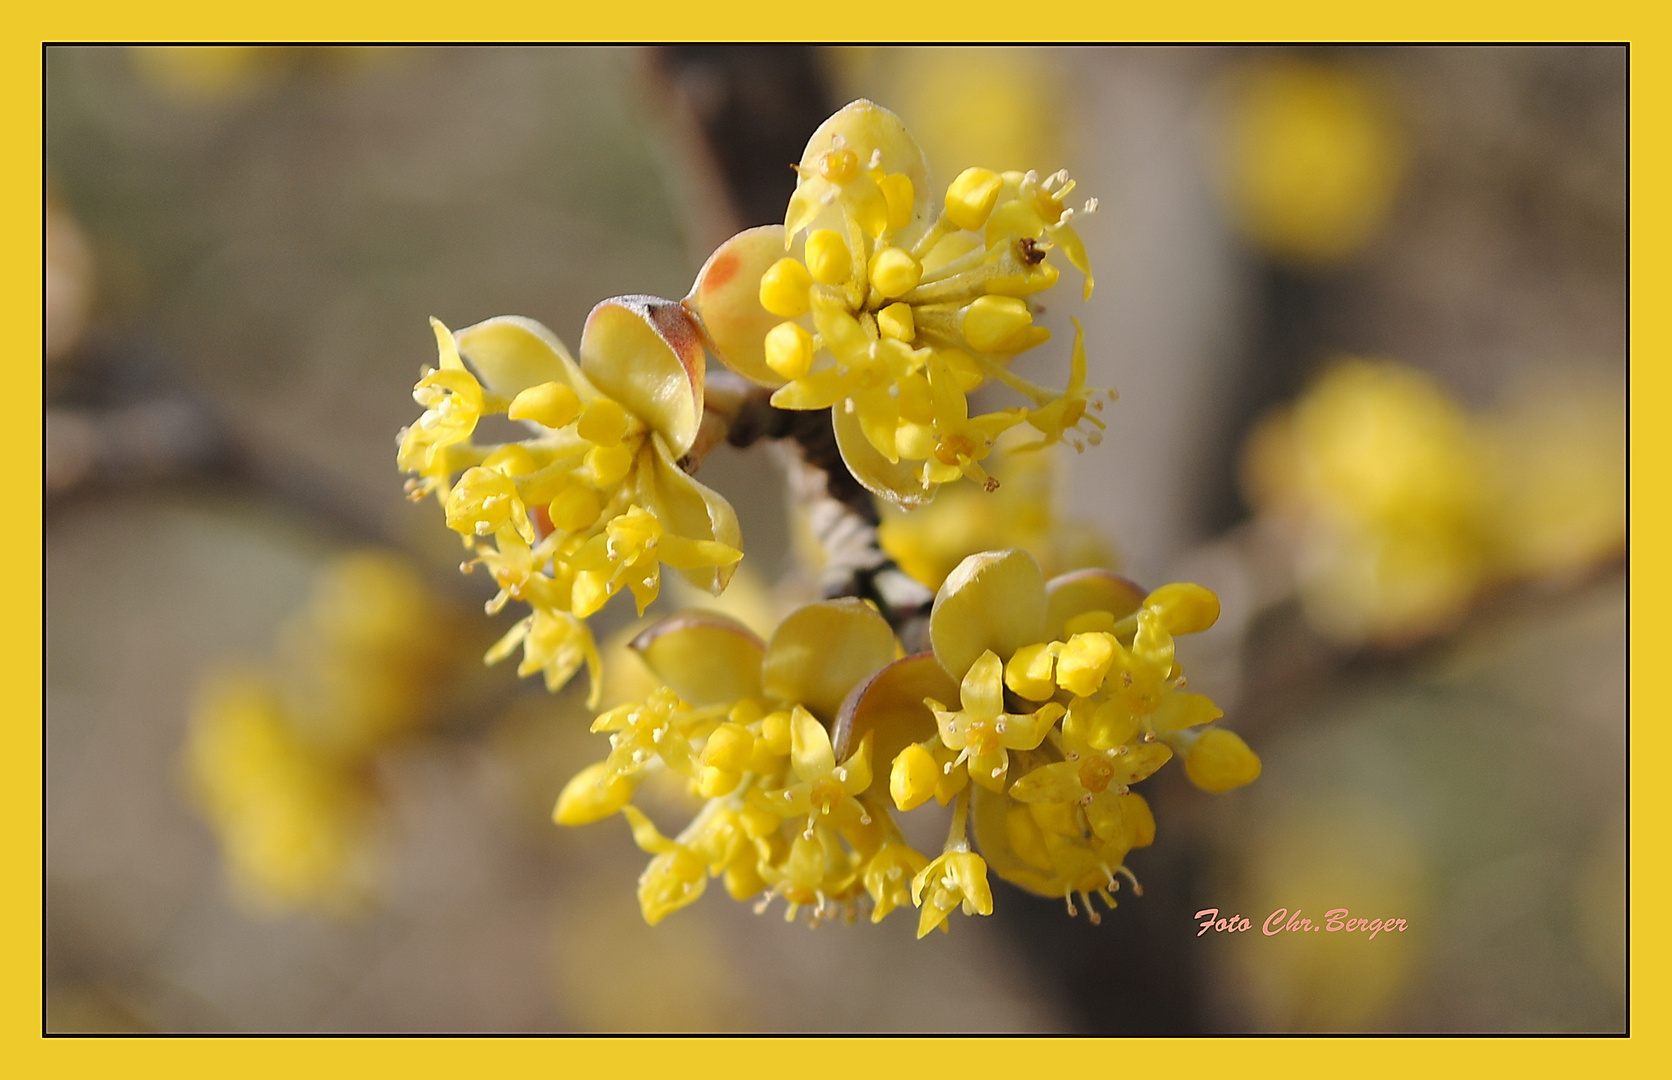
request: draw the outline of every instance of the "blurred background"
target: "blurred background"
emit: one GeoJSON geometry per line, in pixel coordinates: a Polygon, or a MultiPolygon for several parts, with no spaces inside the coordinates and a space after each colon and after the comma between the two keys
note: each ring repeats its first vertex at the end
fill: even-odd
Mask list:
{"type": "MultiPolygon", "coordinates": [[[[638,49],[56,48],[47,51],[47,565],[46,1026],[52,1031],[1614,1032],[1625,1028],[1626,55],[1623,48],[931,49],[688,46],[638,49]],[[491,583],[456,573],[460,549],[433,506],[403,499],[394,434],[418,415],[409,391],[435,352],[427,315],[457,327],[506,312],[538,318],[573,346],[589,307],[618,292],[682,296],[710,249],[740,227],[781,220],[803,144],[825,115],[863,95],[900,113],[943,183],[964,167],[1069,169],[1098,212],[1077,221],[1099,282],[1091,302],[1054,295],[1043,318],[1058,338],[1017,362],[1031,378],[1062,384],[1072,315],[1085,324],[1093,383],[1119,390],[1102,447],[1030,465],[984,504],[973,491],[884,523],[885,544],[930,585],[969,550],[1026,545],[1052,570],[1108,564],[1147,584],[1194,579],[1221,594],[1225,617],[1181,658],[1265,762],[1255,785],[1216,797],[1165,770],[1144,785],[1161,827],[1129,863],[1146,887],[1096,927],[1000,882],[995,914],[913,944],[911,918],[806,929],[713,894],[651,929],[632,896],[643,858],[619,821],[558,830],[550,809],[565,779],[606,751],[575,686],[557,696],[479,658],[516,615],[482,616],[491,583]],[[1405,934],[1261,935],[1272,910],[1406,918],[1405,934]],[[1196,936],[1203,908],[1250,917],[1254,932],[1196,936]]],[[[777,463],[763,447],[711,455],[701,475],[738,507],[749,557],[723,604],[764,629],[808,588],[777,463]]],[[[598,627],[618,654],[633,613],[618,601],[598,627]]],[[[632,659],[616,654],[609,696],[635,693],[632,659]]],[[[692,599],[667,589],[654,614],[692,599]]]]}

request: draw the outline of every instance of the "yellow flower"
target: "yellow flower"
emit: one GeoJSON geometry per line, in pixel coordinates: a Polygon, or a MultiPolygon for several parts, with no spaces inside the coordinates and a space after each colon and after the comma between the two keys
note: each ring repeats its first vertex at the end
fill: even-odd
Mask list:
{"type": "Polygon", "coordinates": [[[678,464],[694,443],[703,410],[703,352],[699,333],[680,304],[631,295],[604,301],[592,310],[583,331],[578,366],[551,332],[533,321],[508,316],[489,320],[454,335],[433,319],[442,365],[421,378],[416,396],[427,411],[402,434],[398,465],[418,475],[408,484],[415,498],[434,493],[445,507],[448,523],[500,586],[489,613],[518,598],[534,608],[488,655],[493,663],[523,644],[522,675],[543,671],[549,688],[557,689],[586,663],[598,693],[598,650],[584,621],[624,587],[633,593],[641,613],[658,593],[664,563],[715,594],[722,590],[742,552],[735,513],[722,497],[692,479],[678,464]],[[529,438],[487,447],[470,441],[481,416],[500,412],[530,429],[529,438]]]}
{"type": "Polygon", "coordinates": [[[1076,348],[1078,382],[1068,394],[1036,386],[1009,372],[1012,357],[1050,338],[1025,297],[1054,286],[1060,272],[1049,256],[1058,253],[1085,276],[1088,299],[1093,279],[1066,200],[1074,185],[1063,172],[1041,179],[1036,173],[966,169],[935,200],[921,152],[897,116],[863,99],[840,110],[814,133],[797,168],[799,180],[783,224],[743,232],[714,252],[684,303],[699,316],[715,353],[734,371],[775,390],[771,403],[785,409],[831,409],[838,444],[849,471],[873,492],[906,507],[928,502],[939,485],[964,476],[991,487],[981,463],[1000,433],[1027,420],[1055,442],[1087,419],[1083,348],[1076,348]],[[970,417],[967,396],[991,378],[1026,397],[1028,406],[970,417]]]}
{"type": "Polygon", "coordinates": [[[708,875],[706,865],[687,845],[664,837],[644,815],[629,805],[622,809],[631,824],[635,841],[641,848],[655,856],[640,877],[638,895],[645,922],[654,926],[670,913],[697,900],[705,890],[708,875]]]}
{"type": "Polygon", "coordinates": [[[807,815],[809,832],[824,818],[833,826],[861,821],[867,814],[854,798],[869,787],[872,779],[869,756],[870,746],[865,740],[844,763],[838,765],[827,729],[804,708],[796,704],[791,711],[791,763],[796,782],[764,793],[761,800],[780,816],[787,818],[807,815]]]}
{"type": "MultiPolygon", "coordinates": [[[[1223,715],[1207,697],[1182,690],[1183,674],[1174,658],[1173,635],[1203,631],[1219,617],[1218,599],[1200,586],[1176,582],[1147,593],[1109,571],[1081,570],[1046,582],[1037,562],[1023,551],[974,554],[958,566],[940,587],[930,618],[932,653],[895,662],[863,686],[846,709],[850,731],[875,738],[879,756],[893,762],[890,791],[900,809],[911,809],[932,795],[948,800],[957,771],[968,768],[975,840],[998,876],[1044,896],[1101,895],[1108,904],[1127,851],[1152,842],[1155,823],[1144,800],[1129,789],[1179,754],[1197,785],[1218,792],[1251,781],[1258,773],[1258,760],[1234,734],[1204,727],[1223,715]],[[939,704],[956,685],[963,708],[955,712],[939,704]]],[[[960,823],[948,851],[963,835],[960,823]]]]}
{"type": "Polygon", "coordinates": [[[403,560],[381,551],[353,551],[329,560],[316,575],[303,606],[284,621],[274,660],[247,671],[212,670],[204,679],[201,701],[192,718],[185,755],[186,770],[199,805],[219,838],[228,871],[240,897],[264,908],[314,907],[339,910],[361,905],[373,891],[378,852],[374,830],[376,794],[367,782],[367,767],[373,756],[424,723],[436,691],[452,672],[454,618],[403,560]]]}
{"type": "Polygon", "coordinates": [[[919,872],[912,880],[912,900],[922,908],[917,935],[920,939],[939,926],[946,930],[946,920],[952,911],[962,908],[965,914],[990,915],[993,908],[991,892],[987,880],[987,866],[982,857],[967,850],[945,852],[919,872]]]}
{"type": "Polygon", "coordinates": [[[362,905],[371,891],[375,858],[371,829],[373,803],[357,777],[301,739],[276,690],[263,677],[249,673],[221,672],[210,679],[194,717],[186,753],[187,771],[198,803],[220,839],[228,873],[240,898],[261,909],[313,907],[342,910],[362,905]]]}
{"type": "Polygon", "coordinates": [[[867,865],[864,875],[865,886],[873,901],[872,923],[879,922],[896,908],[914,902],[912,898],[912,885],[918,874],[928,866],[929,861],[920,853],[903,843],[893,842],[884,847],[867,865]]]}
{"type": "Polygon", "coordinates": [[[1402,644],[1446,627],[1459,619],[1485,579],[1489,500],[1481,440],[1463,410],[1427,375],[1393,363],[1348,360],[1330,369],[1292,408],[1272,414],[1257,427],[1244,456],[1249,496],[1260,514],[1279,524],[1294,539],[1296,580],[1308,618],[1329,636],[1346,643],[1402,644]]]}
{"type": "Polygon", "coordinates": [[[818,918],[840,910],[852,914],[855,903],[868,894],[883,915],[902,899],[901,873],[917,871],[928,860],[909,850],[883,803],[870,794],[873,735],[857,727],[845,704],[855,689],[898,655],[893,632],[874,608],[852,598],[807,605],[784,620],[766,643],[737,621],[711,612],[688,612],[651,625],[631,645],[663,685],[641,702],[622,705],[598,717],[592,729],[611,733],[610,757],[578,774],[565,788],[553,817],[562,824],[584,824],[620,811],[627,814],[643,847],[657,856],[641,885],[646,919],[658,918],[699,894],[693,867],[702,864],[708,876],[723,876],[733,898],[784,896],[787,917],[810,905],[818,918]],[[684,777],[706,803],[695,819],[671,841],[647,830],[629,800],[645,775],[664,768],[684,777]]]}
{"type": "Polygon", "coordinates": [[[1030,713],[1011,714],[1004,711],[1003,665],[990,649],[972,665],[961,684],[962,710],[953,712],[931,698],[927,703],[937,719],[942,745],[959,752],[954,768],[967,762],[970,776],[976,783],[994,790],[1003,790],[1009,764],[1009,750],[1034,750],[1063,714],[1063,707],[1053,702],[1030,713]]]}
{"type": "Polygon", "coordinates": [[[1376,237],[1387,220],[1403,176],[1406,156],[1405,138],[1390,107],[1371,81],[1344,68],[1291,60],[1254,64],[1232,78],[1230,107],[1224,137],[1224,186],[1237,226],[1272,256],[1304,268],[1325,267],[1355,255],[1376,237]]]}

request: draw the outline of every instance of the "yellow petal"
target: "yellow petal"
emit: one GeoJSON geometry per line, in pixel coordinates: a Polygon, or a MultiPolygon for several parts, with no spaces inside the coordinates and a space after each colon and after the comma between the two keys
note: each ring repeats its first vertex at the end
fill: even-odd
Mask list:
{"type": "Polygon", "coordinates": [[[704,356],[700,335],[688,311],[678,303],[650,296],[623,296],[599,303],[588,317],[580,342],[581,369],[598,389],[621,404],[666,439],[677,458],[691,448],[702,415],[704,356]]]}
{"type": "Polygon", "coordinates": [[[891,462],[873,445],[865,433],[856,414],[838,406],[832,413],[837,443],[844,463],[850,472],[867,490],[905,509],[911,509],[928,504],[934,498],[934,488],[922,482],[920,468],[907,461],[891,462]]]}
{"type": "Polygon", "coordinates": [[[1173,691],[1166,694],[1158,708],[1150,715],[1149,722],[1158,733],[1167,733],[1211,722],[1223,716],[1223,712],[1207,695],[1180,691],[1173,691]]]}
{"type": "Polygon", "coordinates": [[[822,718],[835,718],[849,691],[895,658],[896,646],[892,630],[874,608],[858,599],[846,598],[809,604],[788,616],[774,633],[764,656],[762,682],[765,693],[778,701],[800,703],[822,718]]]}
{"type": "Polygon", "coordinates": [[[791,712],[791,761],[796,776],[803,781],[812,782],[828,776],[835,767],[836,763],[828,733],[822,724],[806,709],[798,705],[791,712]]]}
{"type": "Polygon", "coordinates": [[[845,147],[855,153],[862,167],[870,168],[873,151],[879,152],[876,167],[884,174],[903,174],[911,183],[913,224],[904,231],[907,242],[923,227],[931,212],[931,189],[929,173],[921,150],[901,120],[892,112],[867,100],[859,99],[842,108],[820,125],[809,140],[801,160],[803,175],[816,175],[820,157],[833,147],[836,137],[840,136],[845,147]]]}
{"type": "Polygon", "coordinates": [[[1154,842],[1156,826],[1154,816],[1146,800],[1135,791],[1118,797],[1122,809],[1124,841],[1134,849],[1148,846],[1154,842]]]}
{"type": "Polygon", "coordinates": [[[577,393],[583,402],[596,394],[555,334],[535,320],[517,316],[502,316],[482,321],[455,334],[460,351],[481,376],[482,384],[495,393],[511,399],[528,388],[551,382],[562,384],[577,393]]]}
{"type": "Polygon", "coordinates": [[[982,553],[968,557],[947,577],[936,597],[930,618],[930,634],[936,657],[949,673],[960,679],[984,652],[993,651],[1001,660],[1011,656],[1023,646],[1043,639],[1047,604],[1043,575],[1035,558],[1023,550],[1011,550],[982,553]]]}
{"type": "MultiPolygon", "coordinates": [[[[660,435],[653,435],[649,460],[652,467],[638,469],[638,501],[652,510],[666,532],[691,540],[712,540],[741,552],[743,543],[735,511],[723,497],[695,480],[674,464],[671,449],[660,435]]],[[[695,585],[717,595],[726,587],[737,564],[733,562],[724,565],[677,569],[695,585]]]]}
{"type": "Polygon", "coordinates": [[[629,643],[651,671],[682,699],[697,706],[727,703],[759,696],[765,643],[739,622],[721,614],[701,611],[678,614],[652,625],[629,643]]]}
{"type": "Polygon", "coordinates": [[[973,663],[962,680],[960,688],[960,699],[963,711],[974,717],[993,718],[1003,712],[1003,662],[989,649],[973,663]]]}
{"type": "MultiPolygon", "coordinates": [[[[1001,878],[1039,895],[1061,899],[1063,889],[1055,884],[1054,875],[1033,865],[1012,842],[1010,811],[1015,808],[1028,812],[1007,796],[977,786],[972,793],[970,822],[975,841],[986,858],[989,868],[1001,878]]],[[[1036,835],[1024,835],[1017,838],[1036,841],[1035,857],[1042,854],[1043,838],[1036,835]]],[[[1035,826],[1028,834],[1037,834],[1039,829],[1035,826]]]]}
{"type": "Polygon", "coordinates": [[[770,403],[777,408],[793,410],[815,410],[829,408],[841,401],[845,394],[846,381],[834,367],[827,367],[822,370],[814,371],[779,388],[770,399],[770,403]]]}
{"type": "Polygon", "coordinates": [[[1036,768],[1011,786],[1009,793],[1012,798],[1024,803],[1046,802],[1055,803],[1072,803],[1085,792],[1078,774],[1079,764],[1075,762],[1061,761],[1036,768]]]}
{"type": "Polygon", "coordinates": [[[784,253],[784,229],[776,224],[747,230],[729,239],[714,252],[702,268],[685,303],[688,308],[695,311],[715,353],[727,367],[758,384],[776,388],[786,381],[766,364],[763,344],[766,334],[783,320],[767,311],[759,301],[760,278],[784,253]]]}

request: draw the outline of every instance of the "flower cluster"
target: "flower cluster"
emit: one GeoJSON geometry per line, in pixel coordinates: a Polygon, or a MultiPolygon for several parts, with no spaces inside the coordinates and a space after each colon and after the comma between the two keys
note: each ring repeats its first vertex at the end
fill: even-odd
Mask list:
{"type": "Polygon", "coordinates": [[[720,614],[697,612],[665,619],[641,633],[632,646],[664,685],[643,700],[609,710],[592,727],[610,734],[611,753],[605,760],[583,770],[564,788],[554,815],[560,824],[580,825],[624,811],[639,845],[655,855],[640,881],[639,897],[645,919],[653,923],[702,895],[708,876],[720,876],[733,898],[783,896],[791,916],[809,904],[820,915],[851,909],[858,896],[869,893],[881,915],[903,900],[898,879],[927,863],[908,850],[872,786],[872,743],[833,740],[832,731],[851,688],[899,655],[893,632],[876,611],[858,599],[817,602],[788,616],[766,644],[742,625],[720,614]],[[673,770],[709,801],[677,837],[667,838],[629,802],[642,781],[655,770],[673,770]]]}
{"type": "Polygon", "coordinates": [[[186,769],[196,800],[218,835],[237,894],[260,908],[320,907],[343,910],[361,904],[373,889],[377,854],[373,836],[377,802],[369,768],[377,753],[424,722],[433,694],[451,670],[451,617],[403,563],[381,553],[363,552],[336,559],[321,572],[304,609],[286,621],[276,663],[212,671],[201,691],[186,751],[186,769]]]}
{"type": "MultiPolygon", "coordinates": [[[[942,802],[969,786],[975,839],[998,876],[1038,894],[1086,900],[1095,893],[1110,903],[1128,851],[1152,842],[1155,825],[1147,802],[1130,788],[1178,755],[1193,783],[1207,791],[1223,793],[1258,777],[1260,761],[1236,734],[1211,724],[1223,714],[1206,696],[1184,691],[1184,675],[1174,655],[1173,636],[1204,630],[1217,619],[1219,604],[1213,593],[1194,584],[1171,584],[1146,593],[1125,579],[1101,570],[1076,571],[1046,582],[1036,560],[1023,551],[1012,550],[971,555],[947,578],[936,597],[930,624],[932,656],[951,692],[925,700],[933,734],[903,748],[892,761],[890,786],[895,805],[906,810],[933,797],[942,802]]],[[[870,688],[879,701],[855,703],[869,726],[922,729],[923,711],[913,711],[891,683],[897,678],[923,685],[922,660],[916,672],[897,666],[881,673],[870,688]]]]}
{"type": "Polygon", "coordinates": [[[597,696],[600,657],[585,620],[624,587],[632,593],[641,612],[658,594],[662,564],[681,570],[695,583],[718,594],[743,552],[735,513],[725,499],[690,477],[678,464],[694,444],[703,413],[703,351],[688,315],[678,304],[650,297],[628,296],[605,301],[593,309],[583,331],[578,366],[558,339],[537,322],[515,317],[494,318],[454,334],[433,319],[441,363],[420,378],[413,396],[426,412],[400,435],[398,465],[416,476],[407,484],[413,499],[435,494],[474,560],[492,575],[500,590],[486,605],[491,615],[515,597],[532,608],[487,655],[491,664],[522,646],[521,676],[541,672],[554,691],[586,664],[597,696]],[[478,444],[471,439],[482,416],[500,413],[528,428],[529,438],[495,445],[478,444]]]}
{"type": "Polygon", "coordinates": [[[1402,364],[1354,359],[1335,364],[1293,405],[1265,417],[1245,451],[1245,476],[1251,500],[1262,517],[1291,540],[1297,586],[1308,617],[1323,633],[1342,642],[1402,645],[1454,624],[1486,586],[1512,577],[1561,575],[1618,554],[1625,543],[1624,399],[1606,394],[1544,391],[1486,418],[1472,416],[1428,375],[1402,364]]]}
{"type": "Polygon", "coordinates": [[[1100,441],[1102,396],[1087,388],[1083,332],[1075,336],[1069,385],[1062,392],[1036,386],[1008,370],[1012,357],[1049,339],[1027,298],[1055,285],[1061,272],[1050,256],[1058,254],[1085,276],[1084,296],[1089,299],[1094,282],[1066,200],[1075,184],[1066,176],[966,168],[936,201],[922,153],[897,116],[863,99],[840,110],[814,133],[797,168],[799,180],[783,223],[742,232],[714,252],[684,303],[699,316],[715,353],[736,372],[774,391],[772,405],[795,410],[830,409],[844,463],[869,490],[897,504],[914,507],[931,499],[938,485],[963,477],[993,487],[983,463],[999,434],[1026,421],[1042,435],[1036,447],[1067,440],[1075,446],[1100,441]],[[968,394],[994,379],[1021,393],[1027,405],[971,417],[968,394]]]}
{"type": "Polygon", "coordinates": [[[789,616],[767,644],[723,616],[695,612],[665,620],[643,633],[634,646],[665,685],[642,700],[600,715],[593,730],[611,732],[609,758],[581,771],[565,786],[554,815],[559,824],[583,825],[623,811],[640,846],[655,856],[639,882],[640,907],[651,923],[701,896],[709,876],[721,877],[733,898],[784,896],[790,917],[807,904],[820,916],[871,906],[873,922],[908,903],[920,908],[919,936],[945,924],[952,910],[990,914],[989,865],[1004,879],[1045,896],[1101,895],[1110,905],[1127,852],[1152,841],[1155,825],[1146,801],[1129,789],[1178,753],[1191,780],[1208,791],[1226,791],[1256,779],[1260,762],[1236,734],[1210,724],[1222,714],[1205,696],[1185,692],[1171,637],[1204,629],[1218,616],[1218,599],[1197,585],[1170,585],[1147,594],[1107,571],[1081,571],[1047,582],[1032,556],[1014,550],[970,556],[945,581],[931,615],[932,652],[901,658],[889,626],[863,601],[843,600],[810,605],[789,616]],[[638,786],[654,770],[676,771],[707,803],[678,835],[669,839],[630,803],[638,786]],[[905,813],[931,799],[957,803],[945,848],[934,860],[907,844],[873,778],[873,763],[891,762],[887,785],[893,808],[905,813]]]}

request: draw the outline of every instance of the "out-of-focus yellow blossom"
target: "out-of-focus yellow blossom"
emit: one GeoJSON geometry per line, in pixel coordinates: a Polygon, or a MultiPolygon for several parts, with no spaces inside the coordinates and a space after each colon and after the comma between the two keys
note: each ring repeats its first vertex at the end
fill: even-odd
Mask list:
{"type": "Polygon", "coordinates": [[[627,703],[599,716],[592,729],[611,733],[611,755],[580,773],[565,787],[554,815],[559,824],[580,825],[625,812],[640,846],[656,856],[641,881],[640,901],[649,922],[699,898],[708,877],[721,877],[734,899],[785,897],[788,919],[810,905],[816,919],[854,913],[861,898],[870,898],[877,919],[904,901],[908,882],[929,861],[906,846],[884,803],[872,793],[872,737],[845,737],[839,722],[851,689],[896,658],[898,650],[891,628],[871,606],[852,599],[815,603],[788,616],[767,644],[736,620],[713,612],[690,612],[663,620],[641,633],[632,646],[663,685],[639,702],[627,703]],[[641,783],[662,770],[682,776],[705,803],[695,818],[671,840],[658,832],[630,802],[641,783]]]}
{"type": "Polygon", "coordinates": [[[1213,976],[1262,1030],[1278,1032],[1356,1032],[1386,1030],[1397,1024],[1402,1002],[1424,964],[1422,939],[1409,932],[1378,933],[1300,932],[1259,933],[1261,919],[1280,912],[1269,928],[1278,932],[1290,918],[1306,918],[1314,926],[1341,926],[1346,918],[1362,917],[1361,929],[1373,920],[1404,919],[1410,928],[1433,925],[1438,885],[1431,853],[1424,850],[1422,826],[1413,806],[1357,791],[1324,792],[1286,791],[1286,805],[1264,808],[1251,820],[1232,859],[1237,887],[1224,901],[1256,923],[1254,932],[1225,935],[1227,949],[1213,959],[1213,976]],[[1313,908],[1296,897],[1328,897],[1313,908]]]}
{"type": "Polygon", "coordinates": [[[1277,259],[1306,267],[1329,266],[1357,253],[1379,233],[1388,216],[1405,170],[1406,142],[1391,107],[1368,79],[1349,70],[1294,59],[1255,64],[1232,77],[1223,156],[1223,184],[1237,227],[1277,259]]]}
{"type": "Polygon", "coordinates": [[[1513,576],[1546,577],[1567,573],[1619,556],[1625,549],[1627,504],[1625,395],[1620,385],[1562,383],[1525,388],[1504,407],[1481,420],[1493,491],[1489,517],[1494,537],[1493,558],[1502,573],[1513,576]]]}
{"type": "Polygon", "coordinates": [[[289,720],[278,692],[258,673],[218,672],[206,686],[192,724],[186,755],[187,772],[197,803],[217,832],[228,874],[239,897],[260,911],[316,906],[331,910],[348,910],[364,902],[372,888],[375,850],[370,831],[373,803],[364,781],[302,741],[289,720]]]}
{"type": "Polygon", "coordinates": [[[1624,398],[1599,390],[1535,395],[1496,414],[1472,418],[1425,374],[1393,363],[1350,360],[1331,368],[1294,406],[1271,414],[1257,427],[1244,454],[1246,490],[1257,511],[1293,539],[1296,581],[1308,616],[1325,634],[1348,644],[1402,645],[1454,625],[1485,586],[1507,579],[1567,573],[1618,555],[1625,546],[1624,398]]]}
{"type": "Polygon", "coordinates": [[[373,890],[377,855],[374,831],[376,802],[368,771],[373,755],[426,720],[434,695],[451,668],[452,618],[402,561],[380,553],[359,551],[331,561],[319,572],[305,606],[282,627],[278,660],[267,667],[214,671],[207,677],[191,726],[185,757],[186,773],[197,801],[221,841],[229,873],[241,897],[264,909],[315,906],[339,911],[366,901],[373,890]]]}
{"type": "Polygon", "coordinates": [[[310,744],[342,761],[359,760],[422,722],[454,659],[455,614],[443,606],[403,560],[380,552],[360,551],[333,559],[317,574],[304,607],[287,621],[280,633],[280,671],[288,710],[310,744]]]}
{"type": "MultiPolygon", "coordinates": [[[[1040,895],[1083,898],[1099,895],[1110,905],[1129,850],[1152,843],[1155,825],[1146,802],[1130,789],[1176,755],[1185,756],[1189,778],[1211,791],[1229,790],[1258,776],[1259,761],[1235,735],[1209,725],[1223,714],[1205,696],[1183,691],[1183,675],[1173,655],[1173,636],[1207,629],[1218,617],[1218,599],[1198,585],[1172,584],[1148,593],[1107,571],[1083,570],[1046,581],[1037,561],[1021,550],[975,554],[959,565],[938,592],[929,625],[934,654],[898,661],[872,679],[852,702],[850,731],[871,733],[882,748],[906,742],[892,758],[890,794],[901,809],[963,793],[946,864],[919,874],[920,882],[945,877],[941,912],[954,908],[952,880],[965,883],[975,864],[955,861],[966,804],[985,863],[1000,877],[1040,895]],[[946,687],[957,684],[961,706],[957,712],[941,704],[946,687]],[[938,724],[926,736],[926,713],[938,724]]],[[[961,893],[979,911],[984,893],[966,890],[961,893]]]]}
{"type": "Polygon", "coordinates": [[[684,304],[699,316],[714,351],[731,369],[775,390],[771,403],[784,409],[830,409],[841,454],[851,473],[873,492],[904,507],[926,503],[939,485],[966,476],[990,488],[995,484],[982,464],[1000,433],[1026,421],[1051,441],[1083,447],[1075,431],[1096,433],[1103,423],[1086,410],[1102,408],[1103,394],[1085,388],[1083,335],[1077,335],[1069,390],[1056,391],[1034,385],[1009,371],[1010,358],[1050,338],[1034,321],[1028,297],[1055,284],[1060,270],[1048,256],[1055,252],[1085,276],[1085,297],[1093,288],[1088,261],[1065,201],[1074,185],[1063,171],[1052,175],[967,168],[936,199],[921,152],[897,116],[863,99],[840,110],[814,133],[798,166],[799,180],[783,225],[747,230],[720,247],[705,265],[684,304]],[[971,417],[967,395],[990,379],[1001,381],[1027,400],[1028,405],[971,417]]]}
{"type": "Polygon", "coordinates": [[[179,45],[175,46],[136,46],[129,50],[140,78],[171,96],[195,103],[211,103],[235,98],[289,71],[311,68],[349,68],[373,63],[391,51],[383,46],[329,46],[179,45]]]}
{"type": "Polygon", "coordinates": [[[1248,495],[1259,512],[1282,522],[1295,538],[1297,583],[1309,618],[1328,635],[1345,642],[1403,643],[1449,625],[1460,617],[1484,580],[1488,490],[1480,443],[1466,413],[1425,374],[1392,363],[1347,360],[1330,369],[1295,406],[1264,419],[1251,438],[1245,460],[1248,495]]]}
{"type": "Polygon", "coordinates": [[[487,655],[490,664],[523,647],[520,676],[542,671],[549,689],[558,689],[585,664],[592,675],[594,706],[599,692],[599,654],[585,620],[622,589],[632,592],[641,614],[658,593],[664,563],[712,593],[721,592],[742,552],[736,515],[724,498],[692,479],[679,464],[694,442],[703,411],[703,350],[696,330],[681,305],[641,295],[608,299],[594,308],[583,331],[578,366],[548,329],[528,319],[494,318],[454,335],[433,319],[441,365],[421,377],[414,395],[426,412],[401,434],[398,466],[417,475],[407,484],[414,499],[434,493],[474,560],[491,574],[501,590],[486,606],[492,614],[514,597],[533,608],[487,655]],[[481,416],[500,413],[526,425],[533,434],[520,442],[483,446],[471,440],[481,416]]]}
{"type": "Polygon", "coordinates": [[[998,464],[993,473],[1002,482],[998,490],[987,494],[962,484],[942,491],[931,505],[909,512],[885,504],[878,533],[880,545],[905,572],[935,590],[964,557],[979,551],[1018,547],[1034,555],[1049,576],[1092,567],[1113,569],[1118,562],[1114,551],[1095,528],[1057,513],[1054,497],[1054,450],[1035,453],[1006,453],[1018,440],[1008,433],[998,441],[998,464]]]}

